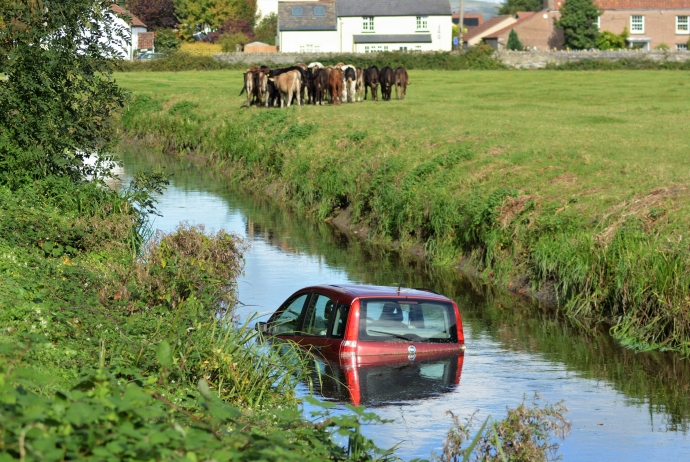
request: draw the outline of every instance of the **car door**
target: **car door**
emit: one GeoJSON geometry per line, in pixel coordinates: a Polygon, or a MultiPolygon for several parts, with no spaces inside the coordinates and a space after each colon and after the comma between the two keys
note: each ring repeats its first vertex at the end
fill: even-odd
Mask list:
{"type": "Polygon", "coordinates": [[[305,308],[301,331],[296,337],[296,341],[303,345],[309,345],[320,351],[325,356],[337,355],[344,332],[346,315],[342,314],[347,312],[338,303],[337,297],[333,294],[319,291],[315,291],[311,293],[305,308]]]}

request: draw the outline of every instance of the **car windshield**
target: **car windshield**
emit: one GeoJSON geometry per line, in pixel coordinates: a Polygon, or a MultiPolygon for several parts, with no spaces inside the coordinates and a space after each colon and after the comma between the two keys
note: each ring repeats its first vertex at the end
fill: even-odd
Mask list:
{"type": "Polygon", "coordinates": [[[361,310],[359,334],[359,339],[363,341],[375,341],[449,343],[457,343],[457,328],[454,309],[451,303],[427,300],[370,299],[361,301],[361,310]]]}

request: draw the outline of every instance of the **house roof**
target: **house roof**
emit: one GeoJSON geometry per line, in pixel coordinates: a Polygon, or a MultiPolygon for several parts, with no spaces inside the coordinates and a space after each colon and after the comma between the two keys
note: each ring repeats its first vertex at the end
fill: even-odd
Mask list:
{"type": "Polygon", "coordinates": [[[333,31],[337,30],[336,23],[336,5],[334,0],[321,0],[317,1],[300,1],[278,2],[278,22],[280,31],[333,31]],[[324,15],[320,16],[315,16],[315,8],[323,8],[324,15]],[[296,14],[301,7],[301,16],[296,14]]]}
{"type": "Polygon", "coordinates": [[[363,34],[361,35],[353,35],[354,43],[431,43],[432,39],[430,34],[406,34],[384,35],[363,34]]]}
{"type": "Polygon", "coordinates": [[[519,12],[517,17],[521,18],[516,22],[504,28],[494,32],[488,35],[484,36],[484,38],[497,38],[515,28],[515,27],[528,21],[535,17],[536,13],[534,12],[519,12]]]}
{"type": "Polygon", "coordinates": [[[502,22],[512,17],[509,15],[503,15],[501,16],[496,16],[486,21],[477,27],[473,28],[463,35],[463,40],[468,41],[478,36],[480,36],[486,31],[498,25],[502,22]]]}
{"type": "Polygon", "coordinates": [[[451,9],[449,0],[337,0],[337,14],[339,17],[368,16],[394,16],[451,15],[451,9]]]}
{"type": "Polygon", "coordinates": [[[594,0],[601,10],[624,9],[686,9],[690,8],[690,0],[594,0]]]}
{"type": "Polygon", "coordinates": [[[110,8],[115,14],[129,18],[129,22],[131,26],[136,27],[142,27],[146,28],[147,27],[139,18],[135,16],[128,10],[116,4],[112,4],[110,8]]]}

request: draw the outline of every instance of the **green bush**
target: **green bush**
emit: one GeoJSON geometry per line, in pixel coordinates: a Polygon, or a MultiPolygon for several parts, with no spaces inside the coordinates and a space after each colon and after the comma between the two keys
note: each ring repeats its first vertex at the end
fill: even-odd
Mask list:
{"type": "Polygon", "coordinates": [[[629,35],[628,30],[626,26],[621,34],[616,34],[612,32],[608,31],[601,31],[597,39],[597,48],[601,50],[607,50],[622,49],[626,47],[626,40],[629,35]]]}
{"type": "Polygon", "coordinates": [[[220,37],[219,41],[221,45],[221,50],[224,52],[236,52],[238,45],[242,46],[249,43],[249,38],[245,35],[240,32],[232,34],[225,34],[220,37]]]}
{"type": "Polygon", "coordinates": [[[120,61],[115,64],[117,70],[121,72],[142,72],[152,71],[156,72],[198,71],[212,70],[235,69],[246,69],[246,64],[235,65],[217,60],[209,56],[202,56],[181,52],[177,52],[164,59],[144,61],[120,61]]]}
{"type": "Polygon", "coordinates": [[[155,32],[155,51],[167,54],[171,54],[177,52],[181,45],[181,40],[173,30],[169,29],[160,29],[155,32]]]}
{"type": "Polygon", "coordinates": [[[506,47],[507,50],[522,51],[523,49],[523,45],[521,41],[519,39],[515,30],[511,29],[506,47]]]}
{"type": "Polygon", "coordinates": [[[668,44],[662,42],[653,48],[656,50],[668,51],[670,50],[670,46],[668,44]]]}
{"type": "Polygon", "coordinates": [[[277,29],[277,14],[274,12],[263,17],[254,29],[255,36],[255,40],[271,45],[275,45],[277,29]]]}

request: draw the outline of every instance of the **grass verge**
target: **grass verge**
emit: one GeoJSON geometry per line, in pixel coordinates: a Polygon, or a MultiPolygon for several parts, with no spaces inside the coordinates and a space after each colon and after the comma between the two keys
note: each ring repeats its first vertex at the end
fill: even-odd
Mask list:
{"type": "Polygon", "coordinates": [[[210,164],[227,170],[234,182],[271,187],[270,191],[321,219],[341,221],[371,239],[406,248],[423,245],[429,257],[439,264],[471,263],[489,281],[523,290],[550,287],[567,314],[585,322],[607,321],[612,324],[611,334],[631,348],[687,351],[690,343],[688,248],[684,235],[688,224],[688,203],[685,120],[688,110],[682,102],[687,92],[683,74],[641,71],[631,80],[628,73],[547,72],[519,73],[485,72],[457,73],[413,71],[406,101],[368,102],[340,107],[303,107],[284,110],[240,109],[241,73],[120,74],[117,79],[136,94],[121,120],[125,135],[146,140],[150,146],[172,153],[196,153],[210,164]]]}

